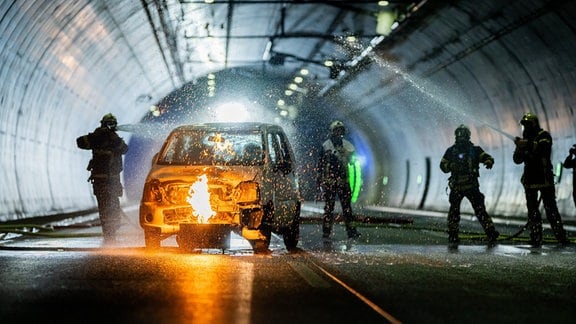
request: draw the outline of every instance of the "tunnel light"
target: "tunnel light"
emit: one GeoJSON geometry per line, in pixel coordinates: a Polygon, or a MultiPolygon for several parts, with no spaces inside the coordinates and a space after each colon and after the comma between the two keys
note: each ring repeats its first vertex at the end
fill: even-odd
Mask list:
{"type": "Polygon", "coordinates": [[[384,176],[382,179],[382,184],[385,186],[387,186],[389,182],[389,178],[388,176],[384,176]]]}
{"type": "Polygon", "coordinates": [[[417,177],[417,181],[416,179],[418,185],[421,185],[423,182],[423,177],[422,175],[418,175],[417,177]]]}
{"type": "Polygon", "coordinates": [[[377,20],[376,33],[380,35],[385,35],[385,36],[389,35],[393,28],[392,27],[395,21],[396,17],[396,12],[391,10],[384,10],[380,12],[379,12],[377,16],[377,20]]]}
{"type": "Polygon", "coordinates": [[[150,108],[151,114],[155,117],[161,116],[160,115],[161,113],[159,107],[155,105],[152,105],[150,108]]]}
{"type": "Polygon", "coordinates": [[[286,102],[282,99],[279,99],[277,102],[277,106],[281,107],[285,106],[286,102]]]}
{"type": "Polygon", "coordinates": [[[303,68],[300,70],[300,74],[304,76],[308,75],[309,74],[309,70],[305,68],[303,68]]]}
{"type": "Polygon", "coordinates": [[[299,76],[298,76],[294,78],[294,82],[298,84],[303,82],[303,78],[299,76]]]}
{"type": "Polygon", "coordinates": [[[558,162],[555,166],[555,175],[557,178],[556,182],[557,181],[558,183],[560,179],[562,174],[563,166],[562,162],[558,162]]]}
{"type": "Polygon", "coordinates": [[[332,67],[334,64],[335,63],[331,60],[325,60],[324,62],[324,66],[328,67],[332,67]]]}
{"type": "Polygon", "coordinates": [[[216,118],[218,121],[229,122],[239,122],[248,120],[249,114],[247,108],[241,103],[237,102],[228,102],[222,104],[215,109],[216,118]]]}
{"type": "Polygon", "coordinates": [[[290,96],[295,92],[292,90],[285,90],[285,94],[286,96],[290,96]]]}
{"type": "Polygon", "coordinates": [[[282,117],[287,117],[288,115],[288,111],[286,110],[282,110],[281,109],[280,114],[282,117]]]}
{"type": "Polygon", "coordinates": [[[291,90],[295,90],[294,91],[298,89],[298,86],[295,84],[293,83],[291,84],[287,87],[291,90]]]}

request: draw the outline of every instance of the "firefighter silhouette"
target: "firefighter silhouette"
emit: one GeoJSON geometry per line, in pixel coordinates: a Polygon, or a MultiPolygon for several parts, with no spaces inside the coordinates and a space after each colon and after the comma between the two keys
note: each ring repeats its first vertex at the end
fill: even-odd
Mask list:
{"type": "Polygon", "coordinates": [[[467,198],[470,202],[477,218],[486,234],[488,239],[489,245],[493,245],[500,234],[495,228],[492,220],[486,211],[484,195],[480,192],[478,179],[479,175],[479,163],[484,164],[487,169],[491,169],[494,163],[494,159],[480,147],[473,144],[470,140],[471,131],[466,125],[461,125],[455,129],[455,144],[448,148],[442,158],[440,164],[441,170],[445,173],[450,173],[449,184],[450,189],[449,200],[450,206],[447,219],[448,223],[449,245],[457,245],[459,241],[460,206],[463,199],[467,198]]]}
{"type": "Polygon", "coordinates": [[[122,211],[120,207],[120,198],[123,194],[123,190],[120,178],[120,174],[122,170],[122,155],[127,152],[128,147],[124,140],[117,135],[117,121],[115,116],[110,113],[103,116],[101,120],[101,125],[92,132],[77,138],[77,146],[81,149],[92,150],[92,158],[89,163],[87,168],[90,172],[89,180],[92,184],[93,188],[93,192],[97,200],[100,220],[105,243],[115,243],[117,232],[120,226],[122,211]]]}

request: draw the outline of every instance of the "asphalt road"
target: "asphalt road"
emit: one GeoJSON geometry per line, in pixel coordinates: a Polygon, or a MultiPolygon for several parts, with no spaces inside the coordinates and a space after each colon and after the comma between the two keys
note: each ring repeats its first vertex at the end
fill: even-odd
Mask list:
{"type": "Polygon", "coordinates": [[[576,319],[576,246],[557,246],[550,237],[541,249],[530,248],[524,235],[515,240],[504,239],[518,230],[518,226],[497,225],[503,236],[495,247],[487,247],[475,221],[463,220],[463,243],[456,249],[447,248],[444,219],[422,216],[394,216],[395,220],[410,220],[390,223],[373,219],[359,225],[362,236],[358,241],[347,241],[343,226],[336,225],[333,240],[323,242],[313,210],[303,214],[308,217],[301,227],[301,253],[287,253],[279,237],[273,237],[271,255],[254,255],[245,241],[233,235],[230,250],[203,250],[193,254],[180,252],[173,241],[166,241],[161,251],[152,253],[143,249],[143,236],[136,224],[136,211],[129,211],[123,229],[124,236],[116,247],[102,247],[99,226],[64,226],[27,235],[3,235],[0,240],[0,318],[2,322],[20,321],[54,323],[80,322],[181,323],[423,323],[495,323],[526,322],[567,323],[576,319]]]}

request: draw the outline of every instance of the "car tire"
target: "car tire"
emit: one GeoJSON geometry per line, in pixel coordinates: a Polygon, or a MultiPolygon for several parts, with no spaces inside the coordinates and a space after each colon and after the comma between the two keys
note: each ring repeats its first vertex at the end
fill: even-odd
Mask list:
{"type": "Polygon", "coordinates": [[[288,251],[292,251],[296,249],[299,240],[300,228],[300,210],[301,205],[300,202],[297,202],[293,217],[293,221],[289,226],[284,229],[283,233],[283,239],[285,246],[288,251]]]}
{"type": "Polygon", "coordinates": [[[272,202],[270,202],[264,206],[264,216],[262,222],[258,228],[261,233],[266,239],[260,240],[251,240],[250,243],[253,249],[254,253],[269,253],[269,248],[271,237],[272,230],[269,224],[272,217],[274,211],[274,207],[272,202]]]}
{"type": "Polygon", "coordinates": [[[151,249],[159,249],[161,245],[161,234],[156,231],[149,230],[145,230],[144,233],[145,240],[145,244],[146,248],[151,249]]]}

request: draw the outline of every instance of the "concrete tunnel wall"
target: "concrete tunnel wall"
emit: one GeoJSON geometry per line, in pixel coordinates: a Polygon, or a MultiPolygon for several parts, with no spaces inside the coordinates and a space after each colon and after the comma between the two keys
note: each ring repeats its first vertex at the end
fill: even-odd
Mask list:
{"type": "MultiPolygon", "coordinates": [[[[343,107],[371,149],[371,164],[378,169],[373,178],[365,180],[365,198],[378,204],[445,211],[447,207],[447,175],[440,171],[439,162],[446,148],[454,142],[453,130],[462,122],[472,129],[472,141],[494,156],[496,163],[491,171],[481,168],[480,184],[490,213],[505,216],[524,216],[526,211],[523,189],[520,180],[523,167],[512,162],[513,141],[491,128],[516,136],[521,136],[520,119],[529,110],[540,117],[541,126],[551,132],[554,142],[552,160],[557,165],[564,161],[570,147],[576,143],[574,122],[576,49],[574,16],[576,9],[575,2],[563,1],[552,2],[526,1],[503,3],[486,2],[461,2],[442,10],[421,29],[397,40],[388,48],[385,43],[378,51],[380,55],[366,72],[356,76],[340,93],[355,105],[343,107]],[[429,176],[429,186],[426,192],[426,176],[429,176]],[[430,166],[430,175],[427,170],[427,159],[430,166]]],[[[572,170],[558,168],[557,173],[557,193],[559,208],[564,218],[573,220],[576,215],[572,198],[572,170]]],[[[466,201],[463,209],[472,211],[466,201]]]]}
{"type": "MultiPolygon", "coordinates": [[[[360,203],[446,211],[449,205],[445,191],[447,177],[438,170],[439,158],[453,141],[453,129],[462,122],[472,127],[472,140],[494,156],[497,163],[492,171],[481,171],[481,183],[490,214],[522,217],[525,213],[523,192],[519,181],[522,169],[511,161],[513,143],[485,125],[519,136],[518,120],[528,110],[538,113],[543,127],[551,131],[554,139],[553,162],[563,160],[570,146],[576,142],[573,111],[576,80],[576,30],[573,19],[576,8],[572,1],[522,1],[509,3],[502,12],[493,12],[491,2],[461,1],[440,12],[422,28],[382,44],[373,55],[373,63],[328,98],[345,118],[358,145],[366,148],[368,169],[360,203]],[[430,167],[427,195],[424,199],[427,162],[430,167]]],[[[76,149],[75,138],[93,130],[104,113],[113,112],[122,124],[138,123],[153,100],[158,100],[183,84],[171,77],[172,66],[164,61],[142,10],[113,1],[90,2],[86,1],[5,1],[0,4],[0,167],[0,221],[4,221],[94,208],[95,204],[85,168],[91,152],[76,149]]],[[[557,187],[559,207],[565,219],[575,219],[570,172],[565,170],[557,187]]],[[[150,161],[143,161],[142,168],[147,168],[150,161]]],[[[130,134],[121,133],[127,141],[130,134]]]]}

